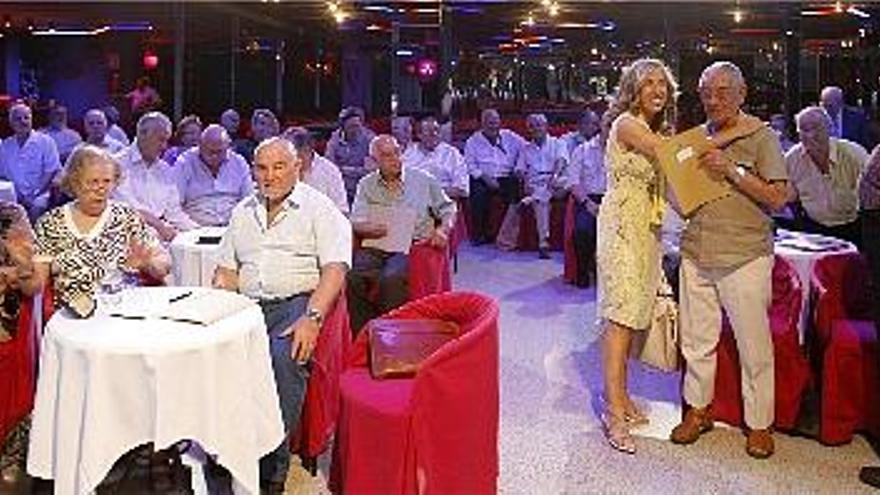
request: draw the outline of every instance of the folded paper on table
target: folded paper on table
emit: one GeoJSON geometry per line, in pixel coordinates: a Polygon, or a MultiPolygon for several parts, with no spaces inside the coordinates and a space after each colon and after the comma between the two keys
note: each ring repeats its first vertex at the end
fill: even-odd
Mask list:
{"type": "Polygon", "coordinates": [[[384,237],[364,240],[361,245],[365,247],[379,249],[386,252],[408,254],[411,245],[416,222],[417,214],[415,209],[404,207],[369,206],[369,221],[385,225],[387,229],[387,233],[384,237]]]}
{"type": "Polygon", "coordinates": [[[183,292],[177,296],[167,299],[155,299],[145,298],[142,291],[123,293],[123,301],[121,305],[109,312],[109,316],[133,319],[146,319],[151,318],[190,323],[207,326],[240,312],[253,304],[249,299],[233,292],[215,290],[213,291],[183,292]]]}
{"type": "Polygon", "coordinates": [[[708,203],[722,198],[730,194],[730,186],[726,182],[713,179],[699,164],[699,156],[712,148],[711,144],[703,127],[698,126],[674,136],[664,142],[658,153],[661,168],[671,188],[682,214],[688,216],[701,206],[708,203]]]}

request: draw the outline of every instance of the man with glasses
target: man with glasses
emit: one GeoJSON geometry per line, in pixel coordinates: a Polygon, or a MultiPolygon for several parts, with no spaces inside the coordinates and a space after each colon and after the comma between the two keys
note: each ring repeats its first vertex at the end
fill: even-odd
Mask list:
{"type": "Polygon", "coordinates": [[[720,337],[722,307],[728,316],[740,351],[744,415],[747,430],[746,453],[755,458],[767,458],[774,453],[774,444],[771,431],[774,420],[774,369],[773,348],[767,312],[771,297],[771,277],[773,261],[772,222],[767,210],[784,207],[788,194],[786,172],[778,138],[770,129],[740,110],[746,95],[746,85],[740,69],[731,62],[715,62],[704,70],[699,80],[699,93],[708,120],[706,127],[710,134],[742,127],[743,136],[701,156],[701,165],[717,180],[727,181],[731,194],[701,207],[689,218],[681,240],[680,288],[681,346],[686,363],[683,396],[689,407],[683,421],[672,431],[671,440],[679,445],[692,443],[713,426],[711,411],[717,362],[716,348],[720,337]]]}

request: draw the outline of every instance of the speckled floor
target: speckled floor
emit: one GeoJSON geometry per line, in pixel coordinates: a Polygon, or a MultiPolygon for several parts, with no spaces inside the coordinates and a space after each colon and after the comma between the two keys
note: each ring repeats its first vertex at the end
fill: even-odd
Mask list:
{"type": "MultiPolygon", "coordinates": [[[[501,475],[498,488],[504,494],[597,493],[835,493],[870,493],[856,478],[860,465],[880,462],[864,438],[858,437],[849,445],[829,448],[809,439],[776,434],[777,454],[767,461],[755,461],[743,452],[744,436],[736,429],[718,428],[690,447],[676,446],[665,440],[679,415],[677,405],[679,394],[677,376],[653,372],[633,362],[631,369],[631,391],[649,411],[652,426],[639,432],[637,455],[620,454],[607,447],[595,414],[596,398],[601,391],[601,365],[595,321],[595,292],[591,289],[578,289],[561,282],[561,253],[553,253],[553,260],[539,260],[535,253],[502,253],[490,247],[463,247],[454,284],[457,289],[476,290],[498,297],[501,305],[501,475]]],[[[319,476],[313,479],[300,469],[292,469],[288,485],[290,493],[324,493],[328,458],[323,456],[319,476]]]]}

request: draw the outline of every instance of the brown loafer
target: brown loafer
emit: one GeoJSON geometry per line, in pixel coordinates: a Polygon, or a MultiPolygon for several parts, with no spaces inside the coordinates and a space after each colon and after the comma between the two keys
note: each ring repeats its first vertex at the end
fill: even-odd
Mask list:
{"type": "Polygon", "coordinates": [[[746,443],[746,451],[749,456],[758,459],[766,459],[773,455],[774,451],[774,442],[771,429],[760,429],[756,430],[749,430],[746,443]]]}
{"type": "Polygon", "coordinates": [[[694,443],[702,434],[711,430],[714,426],[709,407],[705,408],[692,408],[688,410],[682,422],[673,429],[669,439],[674,443],[683,445],[694,443]]]}

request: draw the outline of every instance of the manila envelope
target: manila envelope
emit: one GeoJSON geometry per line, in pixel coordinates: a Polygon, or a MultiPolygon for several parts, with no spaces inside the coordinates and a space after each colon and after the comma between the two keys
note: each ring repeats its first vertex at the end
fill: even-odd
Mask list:
{"type": "Polygon", "coordinates": [[[671,188],[682,214],[688,216],[701,206],[724,197],[731,193],[730,185],[725,181],[714,180],[699,164],[700,155],[711,149],[712,145],[703,127],[697,126],[686,131],[675,135],[665,141],[659,151],[659,160],[660,166],[671,188]]]}

